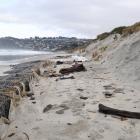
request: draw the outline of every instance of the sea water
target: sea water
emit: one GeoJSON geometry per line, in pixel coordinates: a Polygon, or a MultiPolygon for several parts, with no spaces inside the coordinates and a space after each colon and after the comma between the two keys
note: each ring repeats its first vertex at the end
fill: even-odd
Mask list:
{"type": "Polygon", "coordinates": [[[0,65],[7,65],[16,63],[24,60],[27,59],[31,58],[35,56],[45,55],[49,54],[47,55],[51,54],[51,52],[39,51],[26,50],[12,49],[0,49],[0,65]]]}

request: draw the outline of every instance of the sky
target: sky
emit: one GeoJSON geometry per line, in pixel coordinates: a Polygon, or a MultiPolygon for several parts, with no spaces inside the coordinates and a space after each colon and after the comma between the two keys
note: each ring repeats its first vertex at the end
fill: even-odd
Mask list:
{"type": "Polygon", "coordinates": [[[56,36],[77,37],[82,38],[95,38],[99,34],[103,32],[109,31],[116,27],[126,25],[130,25],[136,22],[140,21],[140,0],[0,0],[0,37],[10,36],[15,37],[21,38],[39,36],[41,37],[56,36]]]}

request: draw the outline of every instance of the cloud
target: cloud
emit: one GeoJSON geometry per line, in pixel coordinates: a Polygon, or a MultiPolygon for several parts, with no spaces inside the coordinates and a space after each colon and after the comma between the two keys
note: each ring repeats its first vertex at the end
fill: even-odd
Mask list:
{"type": "Polygon", "coordinates": [[[96,35],[105,31],[108,31],[117,26],[133,24],[135,22],[139,21],[140,17],[139,13],[140,13],[140,0],[116,0],[118,1],[110,0],[78,0],[74,1],[66,0],[23,0],[25,1],[19,0],[12,0],[8,1],[0,0],[0,22],[4,28],[0,27],[1,31],[0,36],[7,36],[9,33],[9,36],[19,36],[21,37],[38,35],[41,36],[70,36],[87,37],[94,38],[96,35]],[[19,29],[17,33],[16,27],[19,29]]]}

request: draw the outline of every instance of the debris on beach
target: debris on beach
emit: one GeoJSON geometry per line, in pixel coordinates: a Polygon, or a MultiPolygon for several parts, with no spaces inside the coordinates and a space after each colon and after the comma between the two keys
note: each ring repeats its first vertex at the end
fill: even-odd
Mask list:
{"type": "Polygon", "coordinates": [[[72,125],[72,123],[67,123],[67,125],[72,125]]]}
{"type": "Polygon", "coordinates": [[[85,57],[76,55],[73,55],[72,58],[73,61],[76,62],[85,62],[89,60],[85,57]]]}
{"type": "Polygon", "coordinates": [[[7,136],[10,137],[11,137],[15,135],[15,133],[12,133],[7,136]]]}
{"type": "Polygon", "coordinates": [[[31,96],[33,97],[30,97],[30,100],[35,100],[35,97],[31,96]]]}
{"type": "Polygon", "coordinates": [[[61,76],[61,74],[57,74],[56,71],[52,70],[45,70],[43,73],[43,77],[57,77],[61,76]]]}
{"type": "Polygon", "coordinates": [[[51,75],[50,73],[48,77],[57,77],[62,75],[55,73],[51,73],[51,75]]]}
{"type": "Polygon", "coordinates": [[[53,106],[54,105],[50,104],[48,105],[43,109],[43,113],[44,113],[50,110],[53,106]]]}
{"type": "Polygon", "coordinates": [[[87,97],[81,96],[80,99],[87,100],[89,98],[87,97]]]}
{"type": "Polygon", "coordinates": [[[65,63],[62,61],[58,61],[57,60],[56,65],[61,65],[65,63]]]}
{"type": "Polygon", "coordinates": [[[35,94],[31,92],[29,93],[27,93],[26,95],[27,97],[31,97],[35,94]]]}
{"type": "Polygon", "coordinates": [[[63,59],[70,58],[72,56],[70,55],[59,55],[61,56],[57,56],[53,59],[63,59]]]}
{"type": "Polygon", "coordinates": [[[73,76],[63,76],[65,75],[61,76],[60,77],[56,79],[56,81],[61,80],[71,79],[75,79],[75,77],[73,76]]]}
{"type": "Polygon", "coordinates": [[[129,111],[116,109],[108,107],[102,104],[99,104],[99,112],[103,113],[107,115],[107,114],[121,116],[122,117],[131,118],[140,119],[140,112],[131,112],[129,111]]]}
{"type": "Polygon", "coordinates": [[[61,79],[59,80],[71,79],[75,79],[75,77],[73,76],[63,76],[59,78],[61,79]]]}
{"type": "Polygon", "coordinates": [[[34,104],[36,104],[36,101],[33,101],[35,102],[31,102],[34,104]]]}
{"type": "Polygon", "coordinates": [[[114,94],[109,91],[104,91],[103,93],[106,98],[111,98],[113,95],[114,94]]]}
{"type": "Polygon", "coordinates": [[[80,88],[76,89],[79,91],[84,91],[84,89],[80,88]]]}
{"type": "Polygon", "coordinates": [[[67,74],[77,72],[86,71],[86,69],[83,64],[76,64],[72,65],[72,67],[59,69],[61,70],[58,72],[62,74],[67,74]]]}

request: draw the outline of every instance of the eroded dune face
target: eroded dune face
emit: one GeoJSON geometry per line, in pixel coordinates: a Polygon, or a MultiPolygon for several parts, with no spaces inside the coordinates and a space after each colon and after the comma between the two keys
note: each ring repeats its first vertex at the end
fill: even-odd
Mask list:
{"type": "Polygon", "coordinates": [[[113,66],[113,63],[116,69],[115,68],[116,73],[118,71],[126,80],[128,79],[134,81],[140,81],[140,39],[138,34],[133,36],[132,36],[129,38],[128,38],[121,43],[123,44],[120,44],[116,50],[115,49],[114,55],[112,55],[108,61],[110,61],[113,66]]]}
{"type": "Polygon", "coordinates": [[[111,64],[116,66],[115,68],[115,72],[119,75],[121,79],[123,79],[128,82],[133,83],[135,84],[133,85],[139,85],[140,81],[140,39],[139,37],[140,33],[138,33],[129,37],[120,44],[116,50],[114,55],[107,61],[111,61],[111,64]]]}
{"type": "Polygon", "coordinates": [[[131,83],[134,83],[135,85],[139,85],[137,84],[140,83],[140,32],[137,32],[126,37],[122,37],[117,35],[118,37],[119,38],[115,39],[114,38],[115,35],[112,35],[101,41],[98,41],[94,43],[87,47],[87,54],[93,57],[91,58],[96,61],[94,62],[101,62],[107,66],[121,79],[131,83]],[[89,52],[91,53],[88,53],[89,52]]]}

